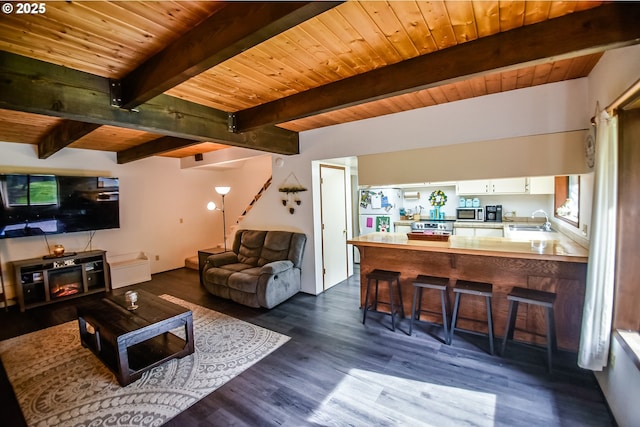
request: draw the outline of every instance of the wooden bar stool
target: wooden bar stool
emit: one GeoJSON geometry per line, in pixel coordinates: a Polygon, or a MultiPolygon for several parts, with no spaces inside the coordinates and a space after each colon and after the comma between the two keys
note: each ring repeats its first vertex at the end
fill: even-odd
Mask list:
{"type": "Polygon", "coordinates": [[[504,356],[507,340],[513,340],[518,307],[520,302],[533,305],[544,307],[546,312],[546,323],[547,329],[546,342],[548,372],[552,373],[552,353],[557,350],[557,345],[555,321],[553,305],[557,294],[544,291],[518,287],[513,287],[507,298],[509,301],[509,305],[506,328],[501,347],[501,355],[504,356]]]}
{"type": "MultiPolygon", "coordinates": [[[[463,294],[481,296],[485,297],[486,305],[490,354],[494,355],[494,348],[493,325],[491,304],[493,287],[491,283],[478,282],[462,280],[458,280],[453,289],[455,296],[454,308],[450,333],[450,343],[456,328],[457,319],[461,296],[463,294]]],[[[473,331],[464,331],[468,333],[473,331]]]]}
{"type": "Polygon", "coordinates": [[[448,330],[448,326],[447,315],[450,311],[449,306],[449,301],[446,294],[449,282],[449,278],[423,275],[418,275],[416,279],[413,281],[414,291],[413,301],[411,315],[409,334],[411,337],[413,327],[414,319],[420,320],[420,312],[435,313],[431,311],[422,309],[422,294],[424,289],[440,290],[441,302],[441,307],[442,323],[444,331],[444,340],[446,344],[450,344],[450,338],[448,330]]]}
{"type": "Polygon", "coordinates": [[[404,319],[404,309],[400,281],[400,272],[377,269],[375,269],[366,275],[367,279],[367,284],[363,314],[363,324],[365,324],[368,311],[377,311],[378,302],[378,293],[379,281],[384,281],[388,282],[389,296],[389,303],[380,302],[380,304],[388,304],[390,308],[391,321],[392,329],[395,332],[395,314],[398,310],[400,314],[404,319]],[[369,305],[369,298],[372,281],[375,281],[375,293],[373,297],[373,301],[371,305],[369,305]],[[395,292],[394,288],[398,289],[397,290],[400,307],[396,307],[395,300],[395,292]]]}

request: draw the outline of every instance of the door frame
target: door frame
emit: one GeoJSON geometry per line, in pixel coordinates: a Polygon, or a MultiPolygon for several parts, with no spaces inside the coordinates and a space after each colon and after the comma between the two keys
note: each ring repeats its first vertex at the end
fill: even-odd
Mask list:
{"type": "MultiPolygon", "coordinates": [[[[349,217],[348,212],[348,193],[349,189],[347,184],[347,180],[349,176],[347,167],[342,165],[320,164],[319,166],[320,180],[320,218],[321,228],[324,223],[323,212],[324,214],[322,193],[323,185],[322,174],[323,168],[330,169],[341,170],[343,173],[343,178],[342,183],[344,194],[344,202],[343,207],[345,230],[345,240],[348,240],[348,222],[349,217]]],[[[322,285],[323,292],[335,285],[335,284],[328,287],[325,278],[326,278],[325,255],[325,247],[324,230],[321,230],[321,245],[322,249],[321,253],[322,265],[321,263],[322,285]]],[[[346,244],[344,249],[345,265],[345,277],[341,280],[346,280],[349,276],[349,264],[348,247],[346,244]]]]}

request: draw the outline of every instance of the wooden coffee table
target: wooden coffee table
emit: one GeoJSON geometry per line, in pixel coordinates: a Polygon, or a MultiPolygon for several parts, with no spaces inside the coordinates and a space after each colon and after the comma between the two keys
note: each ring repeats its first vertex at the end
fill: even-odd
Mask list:
{"type": "Polygon", "coordinates": [[[97,302],[78,306],[77,310],[81,341],[82,345],[90,349],[108,367],[114,372],[120,385],[124,386],[140,378],[144,372],[173,358],[181,358],[194,352],[192,311],[160,298],[146,291],[138,290],[138,308],[132,311],[128,310],[124,295],[110,295],[97,302]],[[184,328],[186,339],[182,339],[169,331],[180,327],[184,328]]]}

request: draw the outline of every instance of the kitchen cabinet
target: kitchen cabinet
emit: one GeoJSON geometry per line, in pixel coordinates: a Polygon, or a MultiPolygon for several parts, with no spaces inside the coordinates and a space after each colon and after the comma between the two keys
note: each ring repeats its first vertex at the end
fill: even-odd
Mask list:
{"type": "Polygon", "coordinates": [[[457,195],[471,195],[494,194],[524,194],[528,191],[527,184],[527,178],[507,178],[503,179],[461,181],[457,183],[457,195]]]}
{"type": "Polygon", "coordinates": [[[454,226],[454,234],[458,236],[479,237],[504,237],[504,233],[503,228],[472,227],[464,227],[454,226]]]}
{"type": "Polygon", "coordinates": [[[476,228],[475,231],[475,236],[478,237],[504,237],[504,232],[502,228],[476,228]]]}
{"type": "Polygon", "coordinates": [[[545,176],[541,177],[529,177],[529,194],[554,194],[554,187],[555,181],[554,176],[545,176]]]}
{"type": "Polygon", "coordinates": [[[409,225],[395,225],[395,227],[394,232],[399,233],[410,233],[411,231],[411,226],[409,225]]]}
{"type": "Polygon", "coordinates": [[[464,227],[466,228],[455,228],[454,230],[454,234],[460,236],[468,236],[472,237],[475,236],[475,229],[473,228],[468,228],[464,227]]]}

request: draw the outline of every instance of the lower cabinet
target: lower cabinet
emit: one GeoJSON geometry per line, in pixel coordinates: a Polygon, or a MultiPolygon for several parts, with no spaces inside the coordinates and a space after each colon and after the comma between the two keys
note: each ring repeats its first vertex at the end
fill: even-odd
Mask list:
{"type": "Polygon", "coordinates": [[[454,234],[460,236],[483,237],[504,237],[504,232],[502,228],[487,228],[459,227],[454,228],[454,234]]]}
{"type": "Polygon", "coordinates": [[[394,232],[397,233],[411,233],[412,230],[410,225],[396,225],[394,229],[394,232]]]}
{"type": "Polygon", "coordinates": [[[11,263],[14,269],[16,292],[20,309],[23,313],[27,309],[81,296],[110,290],[110,277],[104,251],[95,250],[93,251],[81,252],[59,257],[44,257],[15,261],[11,263]]]}

